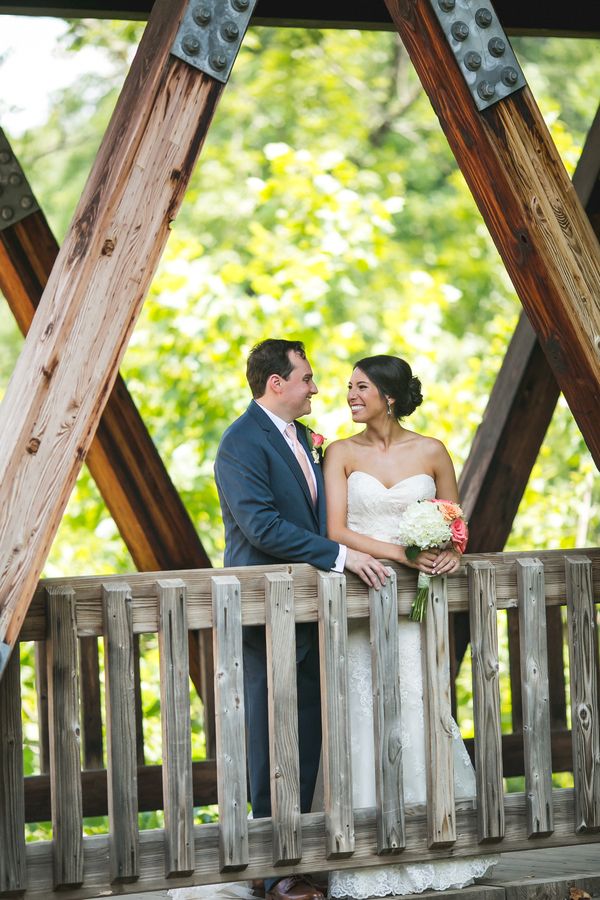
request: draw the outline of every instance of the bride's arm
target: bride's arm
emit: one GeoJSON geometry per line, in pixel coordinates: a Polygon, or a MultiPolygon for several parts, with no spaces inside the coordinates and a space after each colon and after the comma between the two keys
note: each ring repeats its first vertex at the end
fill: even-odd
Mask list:
{"type": "MultiPolygon", "coordinates": [[[[448,451],[441,442],[435,441],[435,448],[432,461],[436,486],[436,496],[441,499],[458,502],[458,487],[454,467],[448,451]]],[[[433,568],[436,574],[448,574],[459,568],[461,555],[455,548],[450,547],[441,551],[435,559],[433,568]]]]}
{"type": "Polygon", "coordinates": [[[336,441],[329,446],[325,455],[323,472],[325,477],[327,510],[327,530],[329,538],[352,549],[367,553],[376,558],[385,558],[404,564],[413,565],[407,560],[404,548],[398,545],[378,540],[351,530],[347,526],[347,479],[350,472],[348,464],[349,458],[344,441],[336,441]]]}

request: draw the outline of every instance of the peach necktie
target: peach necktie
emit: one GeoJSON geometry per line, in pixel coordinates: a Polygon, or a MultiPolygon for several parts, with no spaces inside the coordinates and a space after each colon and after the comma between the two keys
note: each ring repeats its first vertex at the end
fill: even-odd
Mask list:
{"type": "Polygon", "coordinates": [[[304,450],[297,437],[296,428],[293,422],[285,427],[285,433],[289,438],[292,444],[294,453],[306,479],[309,489],[313,505],[316,505],[317,495],[314,476],[310,469],[310,464],[304,450]]]}

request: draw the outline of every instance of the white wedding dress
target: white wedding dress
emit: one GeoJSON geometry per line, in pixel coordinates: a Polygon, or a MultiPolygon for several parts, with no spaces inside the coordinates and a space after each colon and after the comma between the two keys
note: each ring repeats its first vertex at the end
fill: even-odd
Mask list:
{"type": "MultiPolygon", "coordinates": [[[[483,856],[410,864],[394,864],[372,868],[331,872],[329,879],[329,896],[333,898],[366,898],[462,887],[482,876],[498,860],[498,856],[483,856]]],[[[369,623],[364,619],[349,620],[348,649],[349,705],[354,808],[375,806],[374,745],[373,738],[373,709],[369,623]]],[[[401,694],[401,728],[404,801],[406,805],[426,802],[425,736],[421,660],[421,626],[402,616],[399,623],[399,674],[401,694]]],[[[404,479],[388,489],[374,477],[356,470],[348,477],[348,527],[352,530],[386,542],[397,542],[398,522],[405,507],[414,501],[434,498],[437,492],[432,476],[420,474],[404,479]]],[[[456,724],[452,719],[454,734],[455,799],[474,798],[476,789],[474,770],[456,724]]]]}

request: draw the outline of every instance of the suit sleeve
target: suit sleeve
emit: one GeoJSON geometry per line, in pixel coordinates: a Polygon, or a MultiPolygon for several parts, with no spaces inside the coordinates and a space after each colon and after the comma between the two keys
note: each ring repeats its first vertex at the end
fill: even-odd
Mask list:
{"type": "Polygon", "coordinates": [[[291,522],[280,513],[268,478],[268,468],[260,457],[261,451],[255,447],[248,448],[248,453],[241,454],[239,447],[225,437],[220,446],[215,465],[215,475],[219,491],[236,523],[248,541],[255,547],[265,553],[286,561],[309,563],[323,570],[330,570],[334,566],[339,550],[339,544],[291,522]]]}

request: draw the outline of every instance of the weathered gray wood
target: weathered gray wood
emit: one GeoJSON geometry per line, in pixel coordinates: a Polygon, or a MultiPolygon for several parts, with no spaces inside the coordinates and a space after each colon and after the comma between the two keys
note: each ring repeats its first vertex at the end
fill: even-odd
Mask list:
{"type": "MultiPolygon", "coordinates": [[[[185,885],[218,883],[281,874],[272,864],[272,833],[270,819],[249,821],[251,865],[244,872],[218,874],[217,869],[219,830],[217,823],[196,826],[196,854],[194,875],[185,880],[185,885]]],[[[362,868],[395,861],[393,857],[383,858],[377,855],[373,837],[375,826],[375,811],[367,809],[355,811],[356,853],[350,859],[326,862],[324,840],[324,813],[302,815],[303,858],[293,871],[310,873],[332,868],[362,868]]],[[[141,890],[168,889],[178,885],[164,876],[164,838],[162,830],[140,833],[140,881],[136,884],[119,886],[119,894],[131,894],[141,890]]],[[[574,796],[572,790],[556,790],[555,795],[556,829],[555,834],[536,840],[535,847],[555,848],[586,844],[591,850],[600,848],[600,836],[596,834],[575,834],[573,830],[573,812],[574,796]]],[[[86,839],[86,874],[90,885],[84,890],[71,890],[57,896],[56,900],[80,900],[84,897],[98,897],[103,885],[109,886],[108,853],[108,836],[100,835],[86,839]]],[[[407,808],[406,848],[401,861],[414,863],[447,858],[449,852],[443,848],[432,850],[426,847],[426,814],[425,805],[407,808]]],[[[506,795],[506,836],[500,847],[503,852],[529,850],[533,844],[527,833],[525,794],[506,795]]],[[[477,843],[477,814],[471,802],[457,802],[457,841],[452,850],[452,858],[489,854],[492,846],[477,843]]],[[[48,842],[27,845],[29,882],[34,900],[48,900],[52,886],[49,866],[51,847],[48,842]]]]}
{"type": "Polygon", "coordinates": [[[455,805],[450,684],[447,584],[446,576],[438,576],[430,579],[429,592],[426,616],[421,628],[425,719],[427,784],[428,833],[428,847],[447,847],[456,840],[455,805]]]}
{"type": "Polygon", "coordinates": [[[215,699],[219,813],[219,846],[220,870],[229,872],[245,868],[249,861],[248,839],[247,796],[244,707],[241,592],[239,579],[230,575],[211,576],[213,619],[213,651],[215,670],[215,699]]]}
{"type": "MultiPolygon", "coordinates": [[[[277,566],[260,566],[221,570],[180,570],[162,573],[165,578],[182,578],[188,587],[188,622],[191,629],[213,627],[211,575],[233,575],[241,580],[244,592],[243,625],[264,624],[264,572],[288,571],[294,576],[296,617],[298,622],[317,620],[317,570],[305,564],[282,564],[277,566]]],[[[77,592],[78,636],[102,635],[101,584],[124,580],[122,575],[110,577],[81,577],[74,579],[49,579],[40,581],[19,640],[44,640],[46,631],[44,589],[52,584],[69,583],[77,592]]],[[[493,562],[496,572],[497,605],[500,609],[517,608],[516,563],[519,558],[530,558],[531,552],[508,552],[489,554],[465,555],[461,568],[450,580],[447,588],[449,611],[468,611],[468,598],[466,564],[475,559],[485,558],[493,562]]],[[[134,633],[157,632],[158,615],[155,588],[156,575],[151,573],[128,573],[126,577],[131,587],[133,599],[134,633]]],[[[558,606],[565,603],[564,551],[544,551],[536,555],[544,564],[547,606],[558,606]]],[[[368,616],[368,597],[361,580],[348,573],[346,588],[348,618],[368,616]]],[[[388,563],[397,574],[399,615],[408,615],[414,599],[414,574],[404,567],[388,563]]],[[[570,550],[568,556],[588,555],[592,560],[594,591],[600,594],[600,549],[589,548],[585,550],[570,550]]]]}
{"type": "Polygon", "coordinates": [[[503,781],[499,672],[495,572],[491,563],[474,561],[468,565],[468,572],[474,713],[478,823],[478,835],[481,842],[500,839],[504,834],[503,781]]]}
{"type": "Polygon", "coordinates": [[[22,891],[26,886],[25,810],[24,804],[23,759],[19,649],[15,648],[9,661],[3,678],[0,682],[0,893],[22,891]]]}
{"type": "Polygon", "coordinates": [[[320,572],[318,579],[319,601],[319,626],[322,724],[323,746],[322,750],[325,808],[326,854],[328,859],[344,858],[352,855],[355,846],[352,801],[351,740],[348,703],[348,634],[346,612],[346,580],[344,575],[320,572]]]}
{"type": "Polygon", "coordinates": [[[159,610],[159,633],[161,710],[163,757],[163,789],[165,820],[165,873],[167,877],[192,873],[194,864],[193,808],[190,703],[190,686],[186,600],[187,594],[184,582],[179,579],[157,581],[157,591],[159,610]]]}
{"type": "Polygon", "coordinates": [[[299,749],[298,734],[294,592],[292,575],[266,573],[265,578],[265,602],[269,728],[269,743],[271,774],[271,803],[273,830],[273,864],[294,863],[301,859],[299,749]]]}
{"type": "Polygon", "coordinates": [[[106,722],[107,744],[107,786],[110,834],[111,881],[126,882],[135,880],[139,874],[139,858],[138,807],[135,714],[134,659],[131,603],[131,593],[128,583],[114,583],[103,587],[106,722]]]}
{"type": "Polygon", "coordinates": [[[405,846],[402,769],[401,706],[399,675],[398,618],[396,579],[394,572],[380,590],[369,589],[373,692],[377,826],[377,849],[380,854],[397,853],[405,846]]]}
{"type": "Polygon", "coordinates": [[[600,730],[598,640],[590,561],[583,559],[566,559],[567,599],[567,612],[569,632],[570,684],[575,798],[575,828],[576,832],[600,830],[600,730]]]}
{"type": "Polygon", "coordinates": [[[546,628],[545,613],[544,567],[538,559],[522,559],[517,562],[517,574],[523,713],[523,729],[528,827],[532,836],[548,834],[553,831],[552,776],[551,739],[546,628]]]}
{"type": "Polygon", "coordinates": [[[55,888],[70,887],[81,884],[83,880],[83,853],[79,698],[75,593],[69,586],[52,585],[47,588],[47,619],[48,625],[47,648],[51,796],[53,840],[53,883],[55,888]]]}

